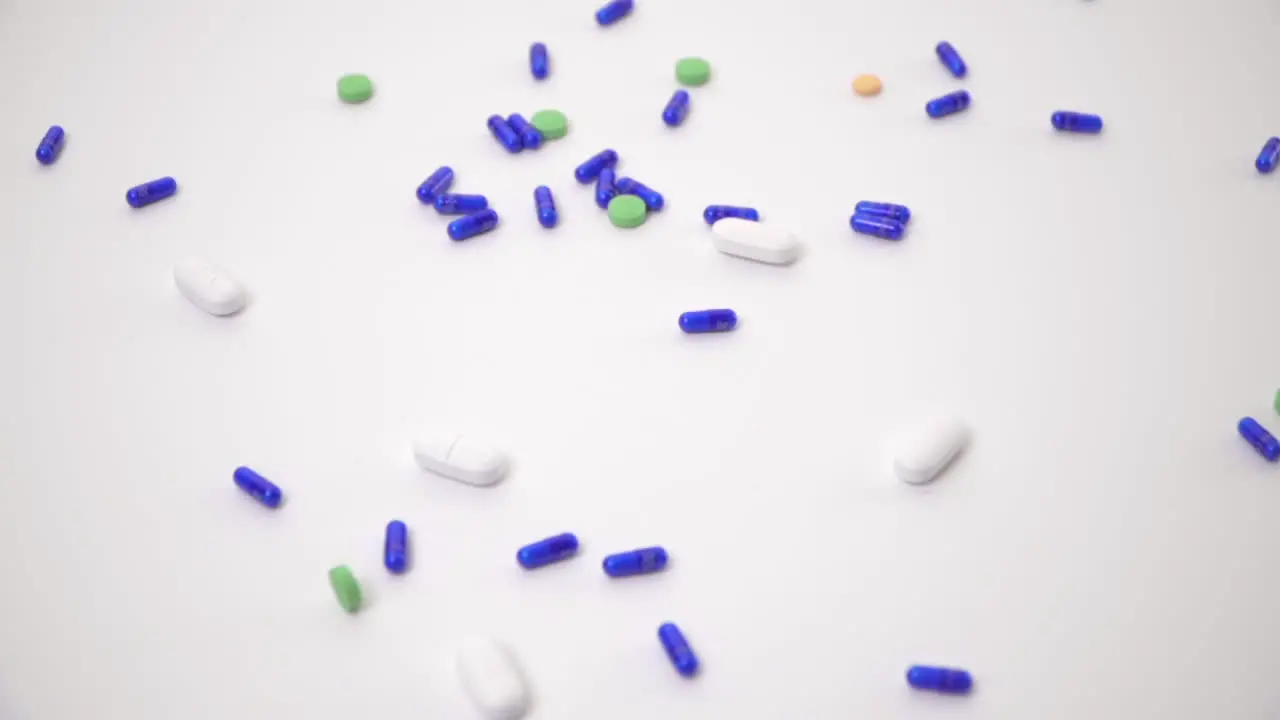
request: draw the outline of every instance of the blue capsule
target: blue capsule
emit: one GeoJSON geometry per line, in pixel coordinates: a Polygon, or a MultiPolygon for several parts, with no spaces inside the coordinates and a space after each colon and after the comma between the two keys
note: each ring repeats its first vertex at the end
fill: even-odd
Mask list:
{"type": "Polygon", "coordinates": [[[579,540],[571,533],[564,533],[535,542],[520,548],[517,554],[517,561],[523,568],[532,570],[550,564],[568,559],[577,553],[579,548],[579,540]]]}
{"type": "Polygon", "coordinates": [[[488,202],[486,197],[482,195],[466,194],[446,194],[437,195],[434,201],[434,206],[438,213],[445,215],[471,214],[488,208],[488,202]]]}
{"type": "Polygon", "coordinates": [[[493,115],[488,118],[487,124],[492,134],[509,153],[519,153],[523,148],[523,142],[520,136],[505,119],[498,115],[493,115]]]}
{"type": "Polygon", "coordinates": [[[1255,166],[1259,173],[1272,173],[1280,162],[1280,137],[1270,137],[1264,145],[1255,162],[1255,166]]]}
{"type": "Polygon", "coordinates": [[[1280,459],[1280,442],[1256,420],[1250,417],[1245,417],[1239,421],[1238,430],[1239,434],[1254,447],[1257,452],[1269,461],[1274,462],[1280,459]]]}
{"type": "Polygon", "coordinates": [[[850,225],[855,232],[890,240],[900,240],[905,230],[904,223],[887,216],[879,215],[872,215],[855,213],[850,220],[850,225]]]}
{"type": "Polygon", "coordinates": [[[408,564],[408,531],[405,522],[394,520],[387,524],[384,547],[384,565],[391,572],[395,574],[401,574],[406,571],[408,564]]]}
{"type": "Polygon", "coordinates": [[[424,204],[432,205],[437,196],[447,192],[454,180],[454,172],[449,166],[442,166],[432,173],[417,189],[417,198],[424,204]]]}
{"type": "Polygon", "coordinates": [[[175,179],[171,177],[165,177],[133,187],[126,192],[126,202],[135,209],[140,208],[169,197],[175,194],[177,190],[177,184],[175,179]]]}
{"type": "Polygon", "coordinates": [[[1057,111],[1051,114],[1051,123],[1054,128],[1060,131],[1095,134],[1100,133],[1103,127],[1103,122],[1101,116],[1070,111],[1057,111]]]}
{"type": "Polygon", "coordinates": [[[558,222],[558,214],[554,202],[552,192],[547,186],[540,186],[534,190],[534,197],[538,220],[543,227],[549,229],[555,227],[558,222]]]}
{"type": "Polygon", "coordinates": [[[908,223],[911,217],[911,213],[908,207],[898,204],[869,201],[859,201],[855,207],[854,215],[874,215],[887,217],[898,221],[904,224],[908,223]]]}
{"type": "Polygon", "coordinates": [[[933,118],[941,118],[962,111],[970,105],[970,96],[967,91],[961,90],[929,101],[925,108],[928,115],[933,118]]]}
{"type": "Polygon", "coordinates": [[[699,668],[699,661],[679,628],[673,623],[668,622],[658,627],[658,637],[666,652],[672,664],[680,675],[687,678],[692,677],[696,674],[699,668]]]}
{"type": "Polygon", "coordinates": [[[948,42],[943,41],[937,44],[935,49],[939,59],[954,77],[959,78],[963,78],[967,72],[967,68],[962,58],[953,46],[948,42]]]}
{"type": "Polygon", "coordinates": [[[634,195],[641,198],[649,211],[658,211],[662,209],[665,201],[661,194],[630,178],[618,178],[615,182],[615,186],[619,194],[634,195]]]}
{"type": "Polygon", "coordinates": [[[576,180],[582,184],[588,184],[595,180],[603,169],[615,166],[618,161],[618,155],[613,149],[606,149],[585,161],[575,169],[574,174],[576,180]]]}
{"type": "Polygon", "coordinates": [[[35,153],[39,162],[44,165],[51,165],[57,160],[63,148],[65,140],[65,131],[61,126],[53,125],[48,130],[39,144],[35,153]]]}
{"type": "Polygon", "coordinates": [[[613,0],[598,10],[595,15],[597,23],[602,26],[608,26],[627,16],[633,10],[634,4],[634,0],[613,0]]]}
{"type": "Polygon", "coordinates": [[[248,467],[237,467],[233,474],[234,483],[242,490],[260,503],[270,508],[279,508],[284,497],[280,488],[248,467]]]}
{"type": "Polygon", "coordinates": [[[613,167],[606,167],[601,170],[597,177],[595,192],[595,202],[602,209],[607,209],[611,200],[619,194],[614,182],[616,173],[613,167]]]}
{"type": "Polygon", "coordinates": [[[732,331],[736,327],[738,319],[736,313],[730,309],[714,309],[708,310],[686,312],[680,315],[678,323],[681,330],[686,333],[695,334],[732,331]]]}
{"type": "Polygon", "coordinates": [[[549,58],[546,45],[540,42],[536,42],[531,45],[530,50],[530,69],[533,76],[539,80],[545,79],[549,74],[549,58]]]}
{"type": "Polygon", "coordinates": [[[712,225],[718,220],[726,218],[738,218],[753,221],[759,221],[759,214],[757,210],[753,208],[722,205],[710,205],[704,211],[703,217],[707,224],[712,225]]]}
{"type": "Polygon", "coordinates": [[[909,668],[906,673],[906,679],[909,685],[915,689],[926,690],[950,694],[967,694],[972,688],[973,683],[970,673],[964,670],[930,666],[915,665],[909,668]]]}
{"type": "Polygon", "coordinates": [[[543,142],[543,134],[539,131],[518,113],[514,113],[507,117],[507,122],[514,131],[519,135],[522,145],[525,149],[537,149],[543,142]]]}
{"type": "Polygon", "coordinates": [[[677,90],[672,97],[662,112],[662,118],[665,124],[671,127],[679,126],[686,119],[689,109],[689,105],[690,97],[688,92],[684,90],[677,90]]]}
{"type": "Polygon", "coordinates": [[[668,555],[664,548],[656,546],[610,555],[604,558],[602,565],[604,573],[610,577],[618,578],[657,572],[663,570],[668,562],[668,555]]]}
{"type": "Polygon", "coordinates": [[[468,215],[453,221],[447,227],[447,231],[450,238],[455,241],[461,241],[492,230],[499,224],[499,217],[493,209],[486,209],[474,214],[468,215]]]}

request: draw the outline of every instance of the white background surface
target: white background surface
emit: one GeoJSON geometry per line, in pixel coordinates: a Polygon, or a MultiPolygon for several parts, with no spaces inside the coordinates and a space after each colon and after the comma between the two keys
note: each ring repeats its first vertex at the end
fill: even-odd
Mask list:
{"type": "Polygon", "coordinates": [[[742,3],[644,0],[620,26],[597,28],[594,2],[0,0],[0,300],[0,543],[0,716],[6,719],[472,718],[453,673],[453,650],[464,635],[491,632],[515,648],[537,694],[533,720],[748,718],[1224,719],[1277,717],[1280,477],[1234,433],[1246,413],[1276,429],[1275,216],[1280,180],[1253,172],[1258,147],[1280,128],[1273,45],[1280,13],[1272,1],[1014,0],[742,3]],[[910,488],[893,480],[886,452],[897,425],[931,406],[956,412],[974,428],[973,448],[932,488],[910,488]],[[408,443],[422,424],[465,430],[510,451],[515,467],[504,485],[479,491],[415,469],[408,443]],[[711,202],[749,204],[805,237],[806,257],[787,269],[717,255],[699,214],[711,202]],[[623,171],[666,193],[669,208],[636,231],[615,230],[571,177],[575,165],[606,146],[620,151],[623,171]],[[498,231],[463,244],[447,241],[444,220],[414,200],[415,186],[441,163],[457,169],[457,191],[486,193],[504,218],[498,231]],[[206,254],[252,288],[251,306],[230,321],[201,315],[173,289],[171,266],[189,254],[206,254]],[[489,113],[566,111],[572,133],[538,151],[509,157],[486,132],[489,113]],[[705,55],[716,73],[676,132],[659,122],[679,56],[705,55]],[[858,199],[904,201],[916,216],[900,245],[851,234],[847,219],[858,199]],[[610,584],[598,569],[603,554],[657,542],[674,554],[667,574],[610,584]],[[970,668],[979,690],[963,699],[909,692],[901,675],[915,661],[970,668]],[[569,529],[584,540],[581,558],[523,574],[512,557],[520,544],[569,529]],[[417,558],[411,575],[392,580],[379,565],[383,526],[394,517],[410,523],[417,558]],[[679,622],[705,665],[696,682],[676,677],[654,635],[663,620],[679,622]],[[723,305],[740,312],[739,331],[711,338],[680,335],[679,312],[723,305]],[[288,505],[272,514],[235,490],[230,472],[245,463],[282,485],[288,505]],[[370,606],[354,618],[338,610],[325,571],[347,562],[362,580],[370,606]],[[165,174],[179,178],[179,196],[139,212],[124,205],[127,187],[165,174]],[[1104,115],[1103,137],[1054,135],[1047,116],[1060,107],[1104,115]],[[345,72],[368,72],[378,91],[366,106],[339,104],[334,81],[345,72]],[[975,98],[967,114],[931,122],[923,102],[964,86],[975,98]],[[563,221],[553,232],[537,227],[530,193],[543,182],[555,189],[563,221]],[[55,167],[38,167],[32,153],[50,123],[65,125],[69,144],[55,167]],[[958,47],[972,71],[964,83],[950,78],[932,52],[942,38],[958,47]],[[527,46],[549,44],[554,77],[539,85],[527,73],[527,46]],[[885,79],[882,97],[857,99],[848,85],[863,70],[885,79]]]}

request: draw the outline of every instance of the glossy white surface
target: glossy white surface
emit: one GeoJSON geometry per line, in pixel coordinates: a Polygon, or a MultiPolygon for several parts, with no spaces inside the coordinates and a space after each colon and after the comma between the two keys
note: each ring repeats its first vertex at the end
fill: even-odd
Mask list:
{"type": "Polygon", "coordinates": [[[507,469],[507,459],[503,453],[475,439],[462,435],[431,431],[422,434],[415,442],[413,448],[416,462],[422,468],[455,480],[476,486],[487,486],[496,483],[502,479],[507,469]]]}
{"type": "Polygon", "coordinates": [[[716,249],[726,254],[769,264],[788,264],[794,262],[800,254],[801,243],[793,234],[786,230],[766,223],[737,218],[724,218],[713,224],[711,228],[716,249]]]}
{"type": "Polygon", "coordinates": [[[202,258],[190,258],[175,265],[173,273],[175,284],[179,290],[192,304],[211,315],[224,316],[235,314],[245,307],[247,294],[242,285],[224,270],[202,258]]]}
{"type": "Polygon", "coordinates": [[[914,423],[909,429],[904,431],[894,455],[894,470],[900,480],[909,484],[924,484],[932,481],[955,460],[964,449],[968,439],[968,431],[964,424],[956,418],[944,415],[934,415],[914,423]]]}

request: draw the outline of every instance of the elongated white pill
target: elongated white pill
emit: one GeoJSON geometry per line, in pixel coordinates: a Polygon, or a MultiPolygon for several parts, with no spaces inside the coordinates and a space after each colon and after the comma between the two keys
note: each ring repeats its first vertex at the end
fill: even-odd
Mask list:
{"type": "Polygon", "coordinates": [[[896,452],[894,462],[896,475],[901,481],[911,484],[923,484],[931,481],[948,466],[967,444],[968,432],[964,424],[956,418],[947,416],[935,416],[918,423],[904,435],[896,452]]]}
{"type": "Polygon", "coordinates": [[[798,239],[790,232],[769,225],[765,223],[730,217],[719,220],[711,226],[716,249],[723,253],[764,263],[780,265],[792,263],[798,258],[801,245],[798,239]]]}
{"type": "Polygon", "coordinates": [[[247,294],[243,286],[229,274],[220,268],[201,258],[191,258],[178,263],[174,269],[175,283],[180,291],[192,304],[210,314],[217,316],[231,315],[240,311],[246,304],[247,294]]]}
{"type": "Polygon", "coordinates": [[[480,637],[471,639],[463,643],[457,655],[457,667],[460,679],[465,691],[472,701],[489,720],[518,720],[527,712],[530,701],[530,694],[524,677],[510,652],[499,643],[489,638],[480,637]]]}
{"type": "Polygon", "coordinates": [[[414,443],[413,448],[416,462],[422,468],[461,482],[478,486],[487,486],[499,482],[505,474],[508,464],[506,456],[501,452],[487,445],[460,434],[428,432],[420,435],[414,443]]]}

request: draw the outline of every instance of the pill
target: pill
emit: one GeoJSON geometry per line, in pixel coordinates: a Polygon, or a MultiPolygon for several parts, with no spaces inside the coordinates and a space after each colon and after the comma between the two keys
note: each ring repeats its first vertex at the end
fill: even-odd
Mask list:
{"type": "Polygon", "coordinates": [[[874,96],[880,93],[882,89],[882,82],[877,76],[869,74],[861,74],[854,78],[853,83],[853,88],[856,93],[861,96],[874,96]]]}
{"type": "Polygon", "coordinates": [[[133,187],[126,192],[126,200],[129,205],[136,209],[170,197],[177,192],[177,184],[175,179],[171,177],[164,177],[133,187]]]}
{"type": "Polygon", "coordinates": [[[1280,414],[1280,390],[1278,390],[1275,396],[1274,403],[1274,407],[1277,413],[1280,414]]]}
{"type": "Polygon", "coordinates": [[[549,73],[549,58],[547,48],[545,44],[540,42],[534,42],[530,48],[530,69],[532,74],[535,79],[541,80],[546,78],[549,73]]]}
{"type": "Polygon", "coordinates": [[[680,629],[673,623],[668,622],[661,625],[658,629],[658,637],[670,661],[680,675],[687,678],[692,677],[697,673],[699,666],[698,660],[680,629]]]}
{"type": "Polygon", "coordinates": [[[884,239],[893,240],[900,240],[905,230],[905,224],[888,216],[855,213],[850,219],[851,228],[857,233],[870,235],[884,239]]]}
{"type": "Polygon", "coordinates": [[[347,103],[361,103],[366,101],[373,95],[373,84],[368,76],[361,74],[348,74],[338,79],[337,90],[340,100],[347,103]]]}
{"type": "Polygon", "coordinates": [[[604,558],[602,565],[604,573],[609,577],[618,578],[657,572],[665,568],[668,562],[668,555],[665,549],[659,546],[654,546],[610,555],[604,558]]]}
{"type": "Polygon", "coordinates": [[[51,165],[57,160],[63,148],[65,140],[65,131],[61,126],[53,125],[47,131],[38,145],[36,152],[36,156],[39,162],[44,165],[51,165]]]}
{"type": "Polygon", "coordinates": [[[964,424],[954,417],[944,416],[933,416],[915,424],[900,439],[894,457],[894,468],[898,479],[909,484],[924,484],[930,482],[958,456],[968,442],[968,431],[964,424]]]}
{"type": "Polygon", "coordinates": [[[1103,122],[1101,117],[1097,115],[1081,113],[1070,111],[1057,111],[1051,114],[1051,123],[1054,128],[1060,131],[1095,134],[1100,133],[1103,127],[1103,122]]]}
{"type": "Polygon", "coordinates": [[[556,226],[558,222],[558,215],[551,190],[545,186],[539,186],[534,192],[535,206],[539,223],[545,228],[552,228],[556,226]]]}
{"type": "Polygon", "coordinates": [[[564,533],[531,543],[519,549],[517,553],[517,561],[523,568],[531,570],[568,559],[576,555],[579,549],[579,541],[573,533],[564,533]]]}
{"type": "Polygon", "coordinates": [[[1280,162],[1280,137],[1271,137],[1266,142],[1262,148],[1255,162],[1255,166],[1259,173],[1272,173],[1280,162]]]}
{"type": "Polygon", "coordinates": [[[909,668],[906,673],[906,680],[912,688],[950,694],[966,694],[971,690],[973,682],[970,673],[964,670],[940,667],[915,665],[909,668]]]}
{"type": "Polygon", "coordinates": [[[495,211],[489,208],[453,221],[447,227],[447,231],[450,238],[455,241],[462,241],[477,235],[489,232],[499,224],[499,217],[495,211]]]}
{"type": "Polygon", "coordinates": [[[471,214],[488,208],[488,202],[486,196],[471,194],[446,194],[437,195],[433,204],[438,213],[446,215],[471,214]]]}
{"type": "Polygon", "coordinates": [[[712,309],[710,310],[692,311],[681,314],[678,320],[679,327],[684,332],[690,334],[696,334],[731,331],[735,329],[738,321],[736,313],[730,309],[712,309]]]}
{"type": "Polygon", "coordinates": [[[243,491],[265,506],[275,509],[281,505],[283,496],[279,487],[248,467],[237,467],[233,473],[233,479],[236,485],[243,491]]]}
{"type": "Polygon", "coordinates": [[[543,136],[544,140],[552,140],[562,138],[567,134],[568,126],[567,117],[558,110],[549,109],[535,112],[529,121],[543,136]]]}
{"type": "Polygon", "coordinates": [[[890,218],[905,224],[911,220],[911,213],[908,207],[903,205],[890,203],[870,201],[859,201],[855,206],[854,215],[876,215],[890,218]]]}
{"type": "Polygon", "coordinates": [[[454,172],[449,166],[442,166],[432,173],[417,189],[417,198],[424,204],[432,205],[437,196],[447,192],[454,180],[454,172]]]}
{"type": "Polygon", "coordinates": [[[362,594],[358,583],[350,569],[344,565],[333,567],[329,572],[329,580],[339,604],[346,612],[354,614],[359,611],[362,603],[362,594]]]}
{"type": "Polygon", "coordinates": [[[424,469],[457,481],[476,486],[487,486],[495,484],[503,478],[508,466],[507,458],[503,453],[481,442],[472,439],[464,435],[430,431],[419,435],[413,446],[416,463],[424,469]]]}
{"type": "Polygon", "coordinates": [[[175,284],[183,296],[196,307],[214,316],[228,316],[239,312],[247,303],[247,292],[237,280],[225,271],[202,258],[190,258],[176,264],[174,268],[174,278],[175,284]]]}
{"type": "Polygon", "coordinates": [[[625,17],[633,10],[634,4],[634,0],[613,0],[598,10],[595,15],[596,20],[599,25],[604,26],[610,25],[625,17]]]}
{"type": "Polygon", "coordinates": [[[938,57],[941,62],[955,78],[963,78],[967,72],[967,68],[963,60],[953,46],[948,42],[943,41],[937,44],[935,49],[938,57]]]}
{"type": "Polygon", "coordinates": [[[388,523],[386,530],[384,548],[384,565],[391,572],[395,574],[401,574],[406,571],[408,563],[408,530],[405,522],[394,520],[388,523]]]}
{"type": "Polygon", "coordinates": [[[725,254],[770,264],[781,265],[792,263],[798,258],[801,244],[797,237],[785,230],[775,228],[766,224],[742,218],[728,217],[714,223],[712,227],[714,245],[717,250],[725,254]]]}
{"type": "Polygon", "coordinates": [[[607,209],[611,201],[619,194],[614,182],[616,173],[613,167],[607,167],[602,169],[597,176],[595,192],[595,202],[602,209],[607,209]]]}
{"type": "Polygon", "coordinates": [[[519,153],[523,148],[523,142],[519,135],[504,118],[498,115],[492,115],[487,119],[487,124],[492,134],[509,153],[519,153]]]}
{"type": "Polygon", "coordinates": [[[684,90],[677,90],[667,104],[663,111],[662,116],[663,122],[670,127],[676,127],[683,123],[688,114],[690,97],[688,92],[684,90]]]}
{"type": "Polygon", "coordinates": [[[608,215],[612,224],[617,227],[627,229],[638,227],[644,223],[647,218],[647,208],[643,200],[633,195],[618,195],[609,202],[608,209],[608,215]]]}
{"type": "Polygon", "coordinates": [[[933,118],[941,118],[962,111],[970,105],[970,96],[967,91],[961,90],[929,101],[926,105],[926,113],[933,118]]]}
{"type": "Polygon", "coordinates": [[[738,218],[753,221],[759,221],[759,214],[757,210],[753,208],[722,205],[710,205],[704,211],[703,217],[707,224],[713,225],[718,221],[725,218],[738,218]]]}
{"type": "Polygon", "coordinates": [[[679,83],[686,86],[702,86],[710,80],[711,66],[707,60],[697,57],[686,57],[677,61],[675,68],[676,78],[679,83]]]}
{"type": "Polygon", "coordinates": [[[474,704],[488,720],[518,720],[527,712],[530,701],[530,692],[524,676],[510,651],[504,646],[489,638],[476,637],[464,641],[457,654],[457,670],[464,690],[474,704]]]}
{"type": "Polygon", "coordinates": [[[619,194],[634,195],[642,199],[648,211],[660,211],[663,207],[665,202],[662,195],[632,178],[618,178],[615,182],[615,187],[619,194]]]}
{"type": "Polygon", "coordinates": [[[606,149],[588,159],[576,168],[574,172],[575,179],[582,184],[587,184],[592,182],[597,178],[601,171],[607,167],[614,167],[618,161],[618,154],[613,149],[606,149]]]}
{"type": "Polygon", "coordinates": [[[1257,452],[1269,461],[1274,462],[1280,459],[1280,442],[1256,420],[1250,417],[1245,417],[1239,421],[1238,428],[1239,434],[1254,447],[1257,452]]]}
{"type": "Polygon", "coordinates": [[[522,145],[525,149],[536,149],[542,145],[543,137],[541,133],[518,113],[513,113],[507,117],[507,122],[520,138],[522,145]]]}

